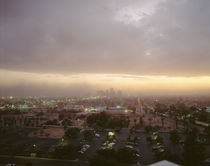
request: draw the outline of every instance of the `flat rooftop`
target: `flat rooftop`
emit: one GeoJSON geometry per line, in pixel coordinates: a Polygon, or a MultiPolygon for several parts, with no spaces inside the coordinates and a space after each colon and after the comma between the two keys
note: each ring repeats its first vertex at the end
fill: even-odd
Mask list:
{"type": "Polygon", "coordinates": [[[157,162],[150,165],[148,166],[181,166],[179,165],[174,163],[166,160],[162,160],[162,161],[157,162]]]}

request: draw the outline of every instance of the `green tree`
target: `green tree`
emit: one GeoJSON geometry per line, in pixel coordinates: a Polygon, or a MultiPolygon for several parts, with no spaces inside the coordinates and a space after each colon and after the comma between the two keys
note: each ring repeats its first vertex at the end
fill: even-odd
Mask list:
{"type": "Polygon", "coordinates": [[[161,122],[163,128],[164,126],[164,118],[165,117],[161,116],[161,122]]]}
{"type": "Polygon", "coordinates": [[[149,122],[150,127],[151,125],[152,118],[148,118],[149,122]]]}
{"type": "Polygon", "coordinates": [[[179,138],[180,140],[177,130],[174,130],[170,132],[170,139],[173,144],[178,144],[179,142],[179,138]]]}
{"type": "Polygon", "coordinates": [[[95,136],[93,131],[89,130],[85,130],[83,134],[84,135],[84,139],[88,141],[92,141],[94,139],[94,135],[95,136]]]}
{"type": "Polygon", "coordinates": [[[80,129],[75,127],[73,128],[71,128],[66,131],[65,130],[65,135],[64,135],[66,138],[73,139],[77,138],[80,131],[80,129]]]}
{"type": "Polygon", "coordinates": [[[184,165],[189,166],[197,166],[201,165],[201,164],[205,157],[204,154],[204,150],[205,150],[204,146],[197,141],[198,139],[198,134],[199,134],[197,129],[196,128],[192,128],[194,129],[188,131],[184,144],[184,148],[183,157],[184,165]]]}
{"type": "Polygon", "coordinates": [[[63,120],[65,116],[65,115],[61,113],[60,115],[59,113],[59,120],[63,120]]]}
{"type": "Polygon", "coordinates": [[[65,119],[62,121],[62,125],[65,126],[71,126],[72,125],[72,121],[69,119],[65,119]]]}
{"type": "Polygon", "coordinates": [[[134,122],[134,123],[136,127],[136,123],[137,121],[135,117],[134,122]]]}
{"type": "Polygon", "coordinates": [[[139,122],[140,120],[140,125],[143,126],[144,122],[142,117],[140,117],[139,122]]]}
{"type": "Polygon", "coordinates": [[[123,148],[119,150],[117,154],[118,161],[122,163],[127,163],[131,164],[136,162],[137,157],[136,155],[137,151],[133,149],[129,148],[123,148]]]}
{"type": "Polygon", "coordinates": [[[112,149],[108,149],[102,150],[97,151],[96,156],[93,158],[89,160],[90,166],[127,166],[132,164],[136,162],[136,155],[137,151],[129,148],[123,148],[116,151],[112,149]]]}

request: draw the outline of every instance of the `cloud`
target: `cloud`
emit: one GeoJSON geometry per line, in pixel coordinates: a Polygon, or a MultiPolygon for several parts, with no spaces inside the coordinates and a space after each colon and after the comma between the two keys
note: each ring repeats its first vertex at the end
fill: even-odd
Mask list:
{"type": "Polygon", "coordinates": [[[41,73],[57,73],[61,74],[76,73],[108,73],[152,75],[187,76],[210,75],[210,23],[209,19],[210,13],[210,1],[206,0],[199,1],[197,0],[134,0],[130,1],[122,0],[75,0],[63,0],[59,1],[55,0],[38,0],[34,1],[30,0],[0,0],[0,68],[3,69],[41,73]]]}

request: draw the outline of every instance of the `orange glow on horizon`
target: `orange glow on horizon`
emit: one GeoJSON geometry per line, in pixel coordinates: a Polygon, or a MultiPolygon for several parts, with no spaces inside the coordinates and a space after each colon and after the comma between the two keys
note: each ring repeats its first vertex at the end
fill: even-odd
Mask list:
{"type": "Polygon", "coordinates": [[[0,70],[0,76],[1,82],[0,84],[6,86],[13,86],[17,84],[28,84],[41,85],[46,84],[50,86],[58,86],[67,87],[73,84],[86,84],[90,85],[95,86],[99,89],[109,88],[111,87],[124,90],[130,90],[134,91],[141,90],[176,90],[180,91],[201,90],[210,89],[210,76],[183,77],[156,76],[129,75],[127,74],[71,74],[67,75],[57,74],[46,74],[32,73],[20,72],[12,71],[0,70]]]}

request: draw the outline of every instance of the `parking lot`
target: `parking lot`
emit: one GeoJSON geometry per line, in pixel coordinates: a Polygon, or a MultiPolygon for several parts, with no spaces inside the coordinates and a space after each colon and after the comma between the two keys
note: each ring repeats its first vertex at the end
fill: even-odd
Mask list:
{"type": "MultiPolygon", "coordinates": [[[[133,146],[139,153],[142,156],[140,157],[139,158],[139,163],[144,165],[152,163],[155,161],[155,157],[154,152],[152,149],[153,145],[148,142],[147,140],[147,136],[150,136],[143,131],[138,133],[133,133],[132,136],[136,136],[139,138],[139,142],[137,146],[133,146]]],[[[171,150],[171,153],[181,155],[182,151],[182,149],[180,145],[175,145],[170,142],[170,134],[167,132],[160,132],[157,134],[163,138],[163,146],[171,150]]],[[[127,139],[129,135],[129,131],[128,129],[124,129],[120,131],[122,132],[116,134],[117,138],[117,142],[114,148],[117,150],[126,146],[127,139]]]]}
{"type": "MultiPolygon", "coordinates": [[[[27,133],[32,130],[36,131],[36,129],[17,129],[19,130],[12,129],[5,135],[1,135],[0,137],[1,145],[2,150],[4,150],[4,155],[6,150],[8,151],[8,155],[10,154],[9,151],[11,149],[6,149],[2,148],[3,145],[11,145],[6,147],[11,147],[16,150],[19,151],[19,155],[26,155],[27,151],[23,151],[22,152],[22,148],[27,150],[27,146],[29,147],[35,144],[38,148],[43,149],[48,148],[52,146],[60,145],[64,144],[69,145],[67,144],[81,145],[81,141],[82,142],[87,145],[90,145],[84,153],[79,155],[79,160],[84,161],[88,161],[89,158],[93,157],[96,153],[97,150],[101,148],[107,137],[108,131],[100,132],[96,132],[100,135],[99,137],[95,137],[92,141],[84,141],[83,135],[84,134],[80,133],[77,139],[61,141],[61,139],[41,138],[34,138],[26,137],[27,133]]],[[[138,158],[139,163],[144,165],[152,163],[156,160],[155,159],[154,151],[152,150],[153,146],[150,142],[147,141],[148,134],[143,131],[137,132],[130,134],[130,130],[128,128],[124,128],[119,132],[115,133],[116,135],[116,143],[113,148],[116,150],[118,150],[126,146],[127,140],[129,134],[134,137],[137,136],[138,138],[138,145],[132,147],[137,150],[140,155],[138,158]]],[[[167,148],[168,149],[170,149],[171,153],[180,155],[182,153],[182,149],[180,145],[175,145],[170,142],[170,134],[167,132],[158,132],[158,135],[163,138],[163,146],[167,148]]]]}
{"type": "Polygon", "coordinates": [[[91,142],[89,142],[90,148],[88,149],[87,150],[84,154],[80,156],[80,160],[84,160],[83,161],[87,160],[95,155],[97,150],[101,148],[102,143],[105,141],[107,134],[107,132],[99,132],[100,136],[99,138],[95,138],[95,140],[91,142]]]}

